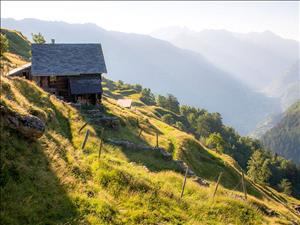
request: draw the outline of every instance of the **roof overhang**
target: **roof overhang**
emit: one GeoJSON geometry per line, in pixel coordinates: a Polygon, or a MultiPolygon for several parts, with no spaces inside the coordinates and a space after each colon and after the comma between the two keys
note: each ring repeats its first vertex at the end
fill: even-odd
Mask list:
{"type": "Polygon", "coordinates": [[[26,63],[28,64],[25,64],[8,72],[7,76],[8,75],[9,76],[13,76],[17,75],[22,72],[29,69],[31,67],[31,63],[26,63]]]}

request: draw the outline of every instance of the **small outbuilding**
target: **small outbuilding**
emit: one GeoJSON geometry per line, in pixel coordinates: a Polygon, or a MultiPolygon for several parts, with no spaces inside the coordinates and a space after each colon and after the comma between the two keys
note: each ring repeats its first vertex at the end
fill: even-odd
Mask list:
{"type": "Polygon", "coordinates": [[[102,85],[101,87],[102,74],[107,72],[101,44],[31,44],[32,60],[31,64],[27,64],[20,68],[18,68],[9,72],[9,76],[23,76],[27,79],[32,80],[45,90],[62,98],[66,101],[93,104],[101,101],[102,93],[102,85]]]}

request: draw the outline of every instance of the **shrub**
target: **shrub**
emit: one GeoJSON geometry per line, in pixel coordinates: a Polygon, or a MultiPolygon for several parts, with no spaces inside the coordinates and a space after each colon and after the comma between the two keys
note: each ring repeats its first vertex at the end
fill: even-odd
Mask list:
{"type": "Polygon", "coordinates": [[[171,114],[167,114],[163,116],[162,117],[162,121],[170,125],[172,125],[176,122],[175,121],[171,114]]]}
{"type": "Polygon", "coordinates": [[[288,195],[291,195],[292,191],[292,186],[291,182],[287,179],[282,179],[279,185],[279,187],[280,191],[288,195]]]}

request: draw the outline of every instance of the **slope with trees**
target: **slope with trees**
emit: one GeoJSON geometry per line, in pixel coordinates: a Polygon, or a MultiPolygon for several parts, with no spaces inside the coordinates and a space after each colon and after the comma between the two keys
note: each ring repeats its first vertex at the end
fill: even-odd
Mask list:
{"type": "Polygon", "coordinates": [[[264,146],[272,151],[285,157],[299,164],[300,162],[300,105],[300,101],[298,101],[288,108],[288,109],[284,114],[282,119],[272,129],[268,131],[263,135],[261,139],[264,146]]]}

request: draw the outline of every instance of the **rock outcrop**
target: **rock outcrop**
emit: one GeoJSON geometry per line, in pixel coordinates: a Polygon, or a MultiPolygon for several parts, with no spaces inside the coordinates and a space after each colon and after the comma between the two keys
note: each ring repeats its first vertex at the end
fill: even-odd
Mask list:
{"type": "Polygon", "coordinates": [[[45,124],[42,120],[37,117],[30,114],[24,115],[22,115],[16,112],[11,110],[5,106],[1,105],[0,106],[0,110],[1,120],[4,124],[12,129],[16,130],[25,137],[32,139],[36,139],[41,137],[43,134],[45,130],[45,124]]]}

